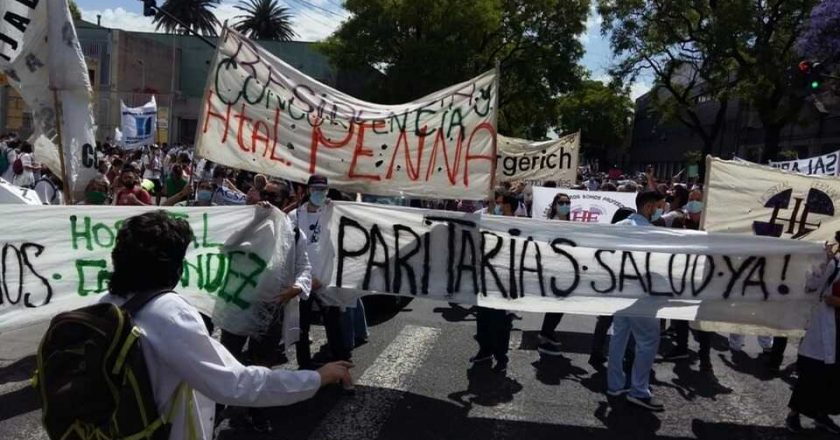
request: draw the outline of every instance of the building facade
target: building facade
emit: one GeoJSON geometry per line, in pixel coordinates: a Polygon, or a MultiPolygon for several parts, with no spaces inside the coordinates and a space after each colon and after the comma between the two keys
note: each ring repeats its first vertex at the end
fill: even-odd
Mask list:
{"type": "MultiPolygon", "coordinates": [[[[141,106],[154,96],[158,106],[158,142],[183,143],[191,144],[194,140],[201,107],[201,101],[215,49],[194,36],[135,32],[107,28],[83,21],[77,21],[76,27],[82,49],[87,63],[93,91],[93,106],[98,140],[107,141],[113,138],[115,131],[120,125],[120,101],[131,107],[141,106]]],[[[376,72],[346,72],[333,68],[326,57],[315,50],[313,44],[308,42],[291,42],[257,41],[264,48],[314,79],[358,97],[365,79],[376,72]]],[[[0,132],[14,131],[26,138],[32,131],[32,118],[19,95],[0,74],[0,132]]],[[[215,43],[216,38],[209,37],[210,41],[215,43]]]]}
{"type": "MultiPolygon", "coordinates": [[[[655,107],[655,89],[636,99],[631,145],[623,158],[625,169],[642,171],[649,165],[653,166],[658,176],[672,176],[688,166],[686,155],[692,152],[702,152],[703,142],[699,135],[678,121],[665,120],[655,107]]],[[[805,105],[798,122],[787,125],[782,131],[779,151],[789,150],[797,153],[800,158],[820,155],[840,149],[840,113],[837,106],[823,106],[824,112],[819,111],[812,100],[805,105]]],[[[745,102],[734,99],[728,103],[720,133],[713,144],[712,155],[728,159],[735,156],[757,162],[761,156],[764,138],[764,131],[756,113],[745,102]]],[[[721,104],[699,93],[695,98],[696,111],[703,124],[710,128],[721,104]]]]}

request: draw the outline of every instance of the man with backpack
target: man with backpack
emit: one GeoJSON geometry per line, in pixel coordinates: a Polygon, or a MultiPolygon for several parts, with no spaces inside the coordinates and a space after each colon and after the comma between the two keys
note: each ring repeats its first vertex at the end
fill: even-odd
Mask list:
{"type": "Polygon", "coordinates": [[[186,220],[173,218],[163,211],[153,211],[127,219],[120,228],[112,253],[113,273],[109,283],[109,293],[96,305],[59,315],[52,322],[39,351],[36,381],[42,401],[45,426],[51,438],[76,439],[115,439],[138,438],[153,440],[213,440],[215,403],[256,407],[287,405],[311,398],[324,385],[350,381],[349,362],[338,362],[326,365],[317,371],[290,371],[243,365],[216,340],[209,335],[199,312],[173,291],[181,277],[185,255],[195,236],[186,220]]]}

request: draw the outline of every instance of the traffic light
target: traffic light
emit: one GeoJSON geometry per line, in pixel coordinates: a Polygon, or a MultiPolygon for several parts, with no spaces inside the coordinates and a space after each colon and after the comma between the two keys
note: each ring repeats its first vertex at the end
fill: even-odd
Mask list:
{"type": "Polygon", "coordinates": [[[822,78],[824,74],[823,64],[817,62],[813,62],[809,60],[803,60],[798,65],[799,74],[803,84],[804,84],[809,91],[816,91],[820,89],[822,85],[822,78]]]}
{"type": "Polygon", "coordinates": [[[147,17],[155,17],[157,8],[156,0],[141,0],[143,3],[143,15],[147,17]]]}

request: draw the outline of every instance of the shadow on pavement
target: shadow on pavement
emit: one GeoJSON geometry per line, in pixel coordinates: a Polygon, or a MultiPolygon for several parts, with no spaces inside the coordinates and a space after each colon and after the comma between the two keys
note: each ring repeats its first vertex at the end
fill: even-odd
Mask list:
{"type": "Polygon", "coordinates": [[[4,421],[14,417],[40,409],[40,405],[35,390],[28,384],[36,368],[36,360],[35,356],[28,356],[17,361],[11,364],[0,368],[0,385],[17,382],[25,382],[22,387],[14,391],[0,395],[0,421],[4,421]]]}
{"type": "Polygon", "coordinates": [[[466,308],[456,303],[448,303],[449,307],[437,307],[433,309],[433,313],[440,313],[443,319],[449,322],[458,322],[475,321],[476,307],[473,306],[466,308]]]}

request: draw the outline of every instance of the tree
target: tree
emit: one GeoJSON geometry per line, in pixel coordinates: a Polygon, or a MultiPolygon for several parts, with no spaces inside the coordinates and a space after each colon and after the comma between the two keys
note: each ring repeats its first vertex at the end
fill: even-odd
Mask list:
{"type": "Polygon", "coordinates": [[[739,97],[746,101],[761,121],[764,133],[764,147],[762,161],[777,159],[781,132],[786,125],[799,122],[802,110],[809,99],[806,92],[791,85],[791,73],[801,59],[795,48],[795,44],[803,34],[807,16],[816,4],[817,0],[775,0],[753,1],[740,0],[729,2],[719,2],[718,6],[729,11],[724,15],[734,38],[728,39],[729,47],[728,54],[737,65],[741,75],[741,80],[736,91],[739,97]]]}
{"type": "Polygon", "coordinates": [[[421,2],[408,0],[347,0],[344,7],[352,14],[320,47],[337,66],[348,68],[374,67],[384,72],[384,77],[372,86],[370,95],[364,98],[385,103],[405,102],[468,79],[493,68],[498,60],[501,68],[499,131],[509,135],[542,139],[557,118],[555,100],[557,96],[573,89],[583,72],[577,64],[583,53],[582,47],[576,36],[585,31],[584,23],[589,9],[589,0],[430,0],[421,2]]]}
{"type": "Polygon", "coordinates": [[[628,95],[627,90],[620,89],[612,85],[608,86],[599,81],[591,80],[584,80],[579,89],[560,97],[557,101],[557,112],[559,117],[557,123],[558,131],[567,132],[581,131],[582,147],[581,153],[589,159],[598,159],[602,166],[606,163],[611,152],[620,151],[625,138],[628,134],[633,113],[633,102],[628,95]]]}
{"type": "MultiPolygon", "coordinates": [[[[217,28],[221,25],[212,10],[219,4],[221,0],[167,0],[160,8],[167,12],[190,27],[194,31],[200,34],[213,36],[217,36],[217,28]]],[[[154,17],[153,21],[156,25],[156,30],[162,29],[167,33],[188,33],[177,22],[159,11],[154,17]]]]}
{"type": "Polygon", "coordinates": [[[620,81],[634,81],[640,74],[647,73],[654,77],[654,90],[651,95],[652,109],[664,120],[677,121],[696,134],[703,142],[702,155],[711,154],[713,145],[721,133],[726,113],[738,76],[735,63],[728,58],[725,40],[731,37],[730,30],[720,16],[724,11],[712,7],[713,2],[687,0],[643,2],[628,0],[599,0],[599,12],[604,19],[602,31],[610,34],[611,47],[619,60],[610,72],[620,81]],[[700,101],[714,104],[710,117],[700,101]]]}
{"type": "Polygon", "coordinates": [[[82,20],[82,16],[77,4],[74,0],[70,0],[68,3],[69,10],[72,18],[74,21],[78,21],[82,20]]]}
{"type": "Polygon", "coordinates": [[[800,36],[796,46],[798,52],[803,56],[822,61],[828,61],[834,64],[840,61],[840,2],[833,0],[824,0],[813,8],[805,28],[800,36]]]}
{"type": "Polygon", "coordinates": [[[242,0],[234,7],[245,14],[233,18],[239,20],[232,26],[238,31],[243,33],[252,39],[263,40],[290,41],[298,35],[292,29],[291,21],[292,17],[288,8],[280,6],[277,0],[242,0]]]}
{"type": "MultiPolygon", "coordinates": [[[[744,0],[710,1],[684,0],[643,2],[632,0],[599,0],[599,9],[605,19],[604,30],[614,30],[611,42],[616,54],[625,55],[625,62],[619,63],[619,74],[642,65],[656,72],[655,64],[659,64],[661,72],[673,74],[687,68],[697,77],[683,82],[696,89],[683,87],[669,91],[674,98],[684,95],[686,99],[672,99],[669,104],[678,106],[673,115],[685,114],[695,132],[701,135],[706,146],[721,132],[718,122],[702,121],[699,128],[692,107],[697,98],[712,99],[720,104],[714,121],[722,122],[729,99],[736,97],[748,105],[762,123],[764,134],[764,160],[775,158],[778,153],[781,130],[785,125],[799,121],[802,108],[807,101],[806,93],[791,85],[791,73],[800,59],[793,46],[802,34],[805,18],[817,0],[744,0]]],[[[669,89],[669,76],[656,73],[658,85],[669,89]]]]}

